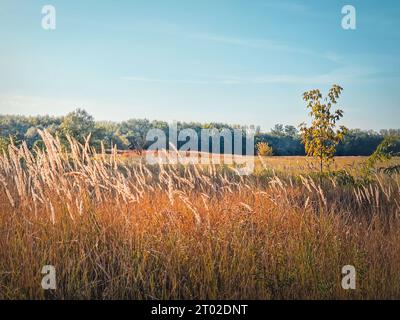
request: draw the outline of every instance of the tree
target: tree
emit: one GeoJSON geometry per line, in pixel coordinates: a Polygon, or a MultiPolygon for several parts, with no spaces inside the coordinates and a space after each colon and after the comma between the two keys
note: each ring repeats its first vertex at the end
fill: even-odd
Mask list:
{"type": "Polygon", "coordinates": [[[309,91],[304,93],[303,98],[307,103],[307,108],[311,110],[309,114],[312,119],[311,127],[309,127],[304,123],[300,124],[302,141],[305,146],[306,155],[318,159],[320,166],[320,173],[322,174],[324,164],[327,165],[334,160],[335,151],[338,144],[344,137],[348,130],[345,126],[341,126],[337,129],[337,123],[343,116],[343,111],[338,109],[333,112],[331,110],[332,106],[337,104],[337,101],[340,96],[343,89],[337,85],[333,85],[329,91],[327,96],[323,100],[321,92],[317,89],[309,91]]]}
{"type": "Polygon", "coordinates": [[[258,155],[263,156],[272,156],[273,154],[273,149],[269,146],[267,142],[260,142],[256,144],[257,153],[258,155]]]}
{"type": "Polygon", "coordinates": [[[276,124],[271,130],[271,134],[277,136],[283,136],[285,135],[284,126],[281,124],[276,124]]]}
{"type": "Polygon", "coordinates": [[[271,134],[278,137],[290,137],[294,138],[297,137],[298,133],[298,132],[297,128],[291,125],[285,125],[285,126],[281,124],[276,124],[271,130],[271,134]]]}
{"type": "Polygon", "coordinates": [[[145,148],[147,143],[146,136],[148,132],[151,128],[150,122],[146,119],[131,119],[122,123],[120,129],[120,134],[128,140],[129,144],[129,148],[136,150],[140,155],[145,148]]]}
{"type": "Polygon", "coordinates": [[[31,148],[32,148],[35,142],[40,139],[40,136],[36,127],[30,127],[26,132],[24,136],[24,140],[26,141],[28,147],[31,148]]]}
{"type": "Polygon", "coordinates": [[[7,153],[8,151],[8,147],[10,144],[10,140],[2,136],[0,136],[0,155],[4,154],[2,153],[7,153]]]}
{"type": "Polygon", "coordinates": [[[100,122],[96,122],[95,129],[95,134],[93,138],[99,144],[103,143],[104,147],[107,149],[111,149],[112,147],[116,147],[120,150],[128,148],[129,144],[128,140],[120,134],[119,129],[119,124],[109,121],[104,121],[100,122]]]}
{"type": "Polygon", "coordinates": [[[89,134],[94,133],[95,129],[95,123],[94,118],[83,109],[78,109],[70,113],[65,116],[60,126],[61,133],[65,136],[68,135],[73,137],[79,141],[79,142],[84,143],[89,134]]]}
{"type": "Polygon", "coordinates": [[[298,132],[297,128],[291,125],[286,125],[284,129],[285,133],[285,135],[293,138],[297,137],[298,133],[298,132]]]}
{"type": "MultiPolygon", "coordinates": [[[[394,156],[400,156],[400,137],[393,134],[385,137],[384,139],[378,146],[374,152],[366,161],[363,169],[363,173],[367,176],[372,172],[376,164],[380,162],[384,162],[390,160],[394,156]]],[[[384,169],[384,172],[390,173],[393,169],[395,171],[399,170],[399,165],[394,166],[390,167],[384,169]]]]}
{"type": "Polygon", "coordinates": [[[336,151],[336,155],[345,156],[369,156],[375,151],[379,144],[383,141],[384,137],[372,130],[350,129],[347,133],[343,140],[338,144],[336,151]]]}

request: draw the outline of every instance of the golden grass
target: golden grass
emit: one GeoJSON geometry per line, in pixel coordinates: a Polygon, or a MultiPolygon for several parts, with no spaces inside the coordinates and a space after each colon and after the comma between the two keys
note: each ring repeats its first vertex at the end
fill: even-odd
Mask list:
{"type": "MultiPolygon", "coordinates": [[[[139,161],[133,164],[119,161],[117,155],[93,154],[88,145],[82,146],[71,140],[71,152],[63,152],[58,141],[44,132],[46,151],[33,155],[24,145],[19,148],[11,147],[9,153],[0,157],[0,299],[21,298],[129,299],[353,299],[400,298],[400,176],[377,176],[369,185],[341,186],[333,179],[324,181],[322,186],[305,174],[292,176],[262,175],[240,177],[225,168],[186,166],[148,166],[139,161]],[[48,293],[41,288],[41,267],[50,264],[57,268],[57,289],[48,293]],[[357,290],[347,291],[341,288],[341,268],[349,263],[357,269],[357,290]]],[[[272,158],[259,160],[282,165],[285,171],[290,164],[272,158]]]]}
{"type": "MultiPolygon", "coordinates": [[[[256,167],[269,168],[279,173],[288,173],[294,175],[309,173],[315,172],[319,170],[319,162],[311,158],[300,156],[285,156],[281,157],[264,157],[262,158],[264,166],[258,158],[256,161],[256,167]]],[[[344,170],[355,176],[360,176],[360,169],[363,165],[368,157],[360,156],[338,156],[333,163],[329,165],[329,169],[332,171],[344,170]]],[[[398,164],[400,163],[400,158],[394,157],[388,161],[387,165],[398,164]]]]}

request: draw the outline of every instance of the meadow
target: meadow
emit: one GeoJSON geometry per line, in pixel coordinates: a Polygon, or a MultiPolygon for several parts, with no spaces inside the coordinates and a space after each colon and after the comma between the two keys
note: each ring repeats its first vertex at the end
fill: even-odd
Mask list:
{"type": "Polygon", "coordinates": [[[377,170],[369,180],[363,179],[360,173],[365,157],[338,157],[331,170],[337,174],[327,174],[321,181],[315,176],[316,165],[303,157],[280,157],[256,158],[256,171],[251,176],[239,176],[226,166],[146,165],[139,156],[97,153],[87,145],[82,145],[70,138],[70,151],[65,151],[58,140],[43,132],[44,150],[30,151],[24,143],[19,147],[10,146],[8,152],[0,156],[0,299],[400,299],[400,174],[387,175],[377,170]],[[341,285],[342,269],[346,265],[353,265],[357,272],[357,290],[344,290],[341,285]],[[46,291],[41,286],[43,265],[54,265],[56,269],[57,289],[46,291]]]}

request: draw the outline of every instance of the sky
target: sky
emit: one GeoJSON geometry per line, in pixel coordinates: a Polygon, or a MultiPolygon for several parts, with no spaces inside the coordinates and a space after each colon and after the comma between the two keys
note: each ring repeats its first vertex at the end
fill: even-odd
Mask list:
{"type": "Polygon", "coordinates": [[[65,0],[0,0],[0,114],[14,114],[35,115],[40,114],[63,115],[77,108],[84,108],[98,120],[122,121],[131,118],[146,118],[152,120],[214,122],[259,126],[266,131],[277,123],[297,125],[307,119],[307,111],[301,94],[308,90],[318,88],[325,92],[335,83],[345,88],[339,105],[345,112],[343,124],[352,128],[375,129],[400,127],[400,1],[394,0],[323,0],[196,0],[69,1],[65,0]],[[356,10],[356,30],[342,29],[342,6],[352,4],[356,10]],[[52,5],[56,10],[56,30],[42,29],[43,5],[52,5]]]}

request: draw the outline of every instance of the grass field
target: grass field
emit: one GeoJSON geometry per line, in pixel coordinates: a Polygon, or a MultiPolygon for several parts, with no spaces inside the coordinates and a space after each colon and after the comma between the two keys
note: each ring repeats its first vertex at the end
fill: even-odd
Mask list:
{"type": "MultiPolygon", "coordinates": [[[[73,299],[355,299],[400,298],[400,176],[377,173],[368,181],[341,179],[334,175],[324,178],[321,185],[313,176],[314,166],[302,157],[277,157],[257,159],[255,174],[241,177],[225,167],[211,166],[149,166],[131,157],[101,154],[93,156],[86,147],[71,142],[71,152],[63,152],[58,141],[45,135],[46,151],[33,154],[25,147],[11,148],[9,154],[0,157],[0,298],[73,299]],[[41,286],[43,265],[52,265],[56,268],[57,290],[44,291],[41,286]],[[357,290],[344,290],[341,285],[342,269],[346,265],[353,265],[357,272],[357,290]]],[[[351,174],[359,172],[364,159],[359,157],[337,158],[335,171],[345,169],[351,174]]]]}

